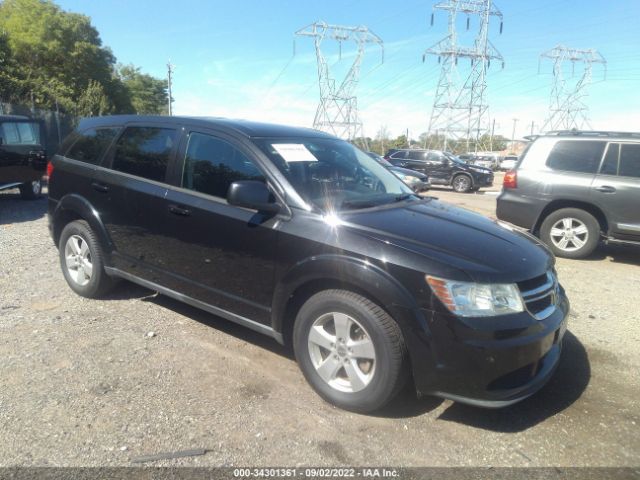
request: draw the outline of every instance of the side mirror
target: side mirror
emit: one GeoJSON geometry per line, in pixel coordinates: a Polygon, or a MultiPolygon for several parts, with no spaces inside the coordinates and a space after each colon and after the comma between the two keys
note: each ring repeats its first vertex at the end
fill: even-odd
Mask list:
{"type": "Polygon", "coordinates": [[[276,213],[280,211],[280,206],[274,201],[272,193],[270,192],[265,183],[259,181],[245,180],[234,182],[230,185],[227,194],[227,200],[230,205],[258,210],[260,212],[267,212],[276,213]]]}

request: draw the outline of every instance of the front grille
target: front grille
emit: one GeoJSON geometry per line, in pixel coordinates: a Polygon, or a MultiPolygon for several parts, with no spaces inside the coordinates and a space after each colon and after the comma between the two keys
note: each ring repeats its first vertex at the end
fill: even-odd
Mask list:
{"type": "Polygon", "coordinates": [[[541,320],[550,316],[555,309],[558,301],[559,286],[554,272],[550,271],[545,274],[535,278],[518,283],[519,288],[527,309],[536,319],[541,320]]]}

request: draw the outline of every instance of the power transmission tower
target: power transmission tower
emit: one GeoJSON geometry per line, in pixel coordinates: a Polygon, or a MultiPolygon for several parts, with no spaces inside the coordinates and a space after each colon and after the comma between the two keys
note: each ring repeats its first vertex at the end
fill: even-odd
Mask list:
{"type": "Polygon", "coordinates": [[[382,61],[384,61],[383,40],[364,26],[353,27],[332,25],[319,21],[295,32],[295,36],[305,36],[313,38],[316,52],[320,100],[313,123],[314,128],[332,133],[340,138],[351,140],[358,138],[364,138],[363,128],[358,113],[357,98],[355,94],[365,50],[366,44],[376,44],[380,46],[382,53],[382,61]],[[355,58],[347,74],[339,85],[332,76],[325,57],[322,51],[322,44],[325,39],[336,40],[339,44],[341,59],[342,42],[355,41],[357,48],[355,58]]]}
{"type": "Polygon", "coordinates": [[[570,48],[563,45],[559,45],[540,55],[540,62],[545,58],[553,60],[553,72],[554,78],[550,97],[549,114],[541,130],[542,132],[561,129],[591,129],[588,117],[588,107],[586,103],[587,91],[592,79],[592,73],[593,63],[603,64],[606,76],[606,59],[595,49],[582,50],[570,48]],[[584,64],[584,69],[579,79],[574,83],[568,84],[564,74],[564,66],[571,61],[572,75],[575,75],[575,67],[577,63],[584,64]]]}
{"type": "MultiPolygon", "coordinates": [[[[436,55],[441,66],[441,71],[436,91],[428,129],[430,135],[437,131],[445,135],[444,150],[448,143],[465,139],[467,151],[471,150],[471,142],[475,151],[487,148],[479,145],[480,138],[489,133],[488,116],[488,106],[486,98],[487,83],[486,74],[492,60],[499,61],[504,69],[504,59],[488,38],[490,18],[494,16],[500,19],[500,33],[502,33],[502,14],[491,0],[446,0],[436,4],[433,8],[448,11],[448,36],[425,51],[423,61],[427,55],[436,55]],[[478,16],[478,27],[473,46],[458,45],[457,19],[459,15],[466,15],[466,27],[469,31],[472,16],[478,16]],[[470,69],[464,78],[458,59],[469,59],[470,69]]],[[[434,12],[430,23],[434,24],[434,12]]]]}

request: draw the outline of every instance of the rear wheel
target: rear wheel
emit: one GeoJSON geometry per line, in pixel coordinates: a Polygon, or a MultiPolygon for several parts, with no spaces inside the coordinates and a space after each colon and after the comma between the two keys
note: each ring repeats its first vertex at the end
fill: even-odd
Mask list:
{"type": "Polygon", "coordinates": [[[41,180],[36,180],[29,182],[27,182],[19,186],[20,193],[22,198],[26,200],[32,200],[36,199],[40,197],[42,192],[42,184],[41,180]]]}
{"type": "Polygon", "coordinates": [[[293,339],[296,358],[307,380],[320,396],[329,402],[348,410],[366,412],[377,410],[389,402],[401,388],[406,380],[405,347],[399,327],[387,313],[371,301],[355,293],[342,290],[326,290],[312,296],[301,308],[296,318],[293,339]]]}
{"type": "Polygon", "coordinates": [[[85,220],[78,220],[67,224],[62,231],[59,242],[59,254],[61,266],[65,279],[72,290],[82,296],[90,298],[98,298],[107,292],[114,283],[104,270],[103,253],[96,236],[85,220]]]}
{"type": "Polygon", "coordinates": [[[591,254],[598,245],[600,235],[600,227],[598,221],[589,213],[583,210],[574,208],[566,208],[555,211],[545,218],[540,228],[540,237],[551,249],[556,256],[576,259],[585,257],[591,254]]]}
{"type": "Polygon", "coordinates": [[[452,182],[452,186],[455,191],[459,193],[466,193],[472,190],[472,184],[471,179],[466,175],[462,174],[454,177],[452,182]]]}

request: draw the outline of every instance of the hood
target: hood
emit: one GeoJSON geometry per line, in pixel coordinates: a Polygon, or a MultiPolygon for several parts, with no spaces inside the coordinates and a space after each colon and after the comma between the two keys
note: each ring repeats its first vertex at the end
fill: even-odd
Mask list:
{"type": "Polygon", "coordinates": [[[417,202],[409,202],[389,208],[349,212],[344,214],[345,227],[355,233],[416,254],[412,269],[420,268],[433,275],[458,273],[458,280],[466,278],[480,282],[517,282],[540,276],[553,267],[554,258],[547,248],[531,235],[500,224],[482,215],[433,199],[427,199],[417,202]]]}

